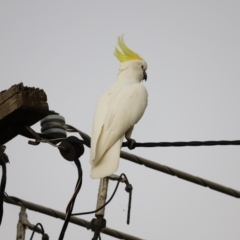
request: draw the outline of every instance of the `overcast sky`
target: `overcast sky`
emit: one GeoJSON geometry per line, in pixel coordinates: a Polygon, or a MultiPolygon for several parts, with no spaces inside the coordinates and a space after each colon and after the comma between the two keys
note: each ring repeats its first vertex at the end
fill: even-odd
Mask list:
{"type": "MultiPolygon", "coordinates": [[[[239,88],[240,70],[240,28],[239,1],[206,0],[182,1],[167,0],[145,1],[136,0],[128,1],[29,1],[0,0],[0,92],[22,81],[25,86],[43,88],[47,95],[49,107],[65,117],[65,121],[90,135],[96,102],[101,94],[116,80],[119,64],[113,53],[117,37],[123,33],[127,45],[142,56],[148,63],[148,81],[143,83],[147,88],[149,96],[149,104],[143,117],[135,128],[132,137],[141,142],[209,140],[240,140],[239,88]]],[[[124,190],[125,186],[121,185],[114,199],[106,209],[107,226],[143,239],[226,240],[239,239],[240,203],[238,199],[217,192],[122,159],[117,174],[125,172],[134,188],[130,226],[126,225],[128,195],[124,190]]],[[[47,144],[32,146],[28,144],[28,139],[18,136],[6,144],[10,162],[7,166],[8,176],[6,190],[7,194],[65,212],[66,206],[73,192],[77,178],[77,173],[75,165],[64,160],[56,149],[47,144]]],[[[151,160],[233,188],[240,190],[240,146],[215,147],[153,148],[137,148],[130,152],[151,160]]],[[[95,210],[99,181],[90,179],[89,151],[87,147],[81,161],[84,174],[82,188],[75,203],[74,212],[95,210]]],[[[4,204],[4,215],[0,233],[0,239],[14,240],[20,207],[4,204]]],[[[58,239],[64,221],[28,210],[29,221],[35,224],[40,221],[52,240],[58,239]]],[[[70,224],[65,235],[65,240],[82,239],[92,239],[93,233],[89,230],[70,224]]],[[[108,194],[110,196],[116,183],[111,181],[108,194]]],[[[102,240],[109,240],[114,238],[102,234],[102,240]]],[[[90,221],[95,215],[81,216],[90,221]]],[[[36,131],[40,131],[40,123],[33,126],[36,131]]],[[[34,240],[42,239],[39,234],[35,234],[34,240]]],[[[28,230],[26,240],[30,238],[31,231],[28,230]]]]}

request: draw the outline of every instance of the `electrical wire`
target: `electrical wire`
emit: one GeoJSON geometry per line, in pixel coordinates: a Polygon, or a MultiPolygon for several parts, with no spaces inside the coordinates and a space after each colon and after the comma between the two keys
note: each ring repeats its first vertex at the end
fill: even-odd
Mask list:
{"type": "MultiPolygon", "coordinates": [[[[237,146],[235,145],[240,145],[240,140],[222,140],[214,141],[210,140],[212,141],[188,141],[168,142],[148,142],[142,143],[144,142],[139,142],[131,141],[131,148],[130,146],[130,142],[124,142],[122,143],[122,147],[127,147],[132,150],[133,149],[137,147],[185,147],[210,146],[228,146],[232,145],[237,146]]],[[[52,127],[61,127],[68,132],[75,132],[79,133],[82,138],[81,143],[88,147],[90,147],[90,136],[71,125],[67,124],[62,125],[62,124],[57,123],[53,123],[52,127]]],[[[44,139],[46,140],[41,140],[39,141],[44,141],[49,143],[49,140],[44,139]]]]}
{"type": "Polygon", "coordinates": [[[60,234],[59,239],[59,240],[63,240],[68,224],[69,223],[72,212],[76,198],[81,188],[82,184],[82,170],[80,161],[77,159],[74,161],[77,167],[78,171],[78,178],[74,193],[73,194],[72,198],[70,200],[68,206],[67,204],[66,213],[66,217],[60,234]]]}
{"type": "MultiPolygon", "coordinates": [[[[226,141],[228,140],[221,140],[219,141],[200,141],[178,142],[148,142],[144,143],[138,142],[133,143],[133,148],[138,147],[183,147],[190,146],[194,147],[199,146],[223,146],[236,145],[240,145],[240,140],[226,141]]],[[[123,147],[127,147],[129,146],[128,142],[124,142],[123,145],[123,147]]]]}
{"type": "MultiPolygon", "coordinates": [[[[216,141],[188,141],[168,142],[147,142],[143,143],[139,142],[135,142],[132,147],[181,147],[190,146],[194,147],[199,146],[223,146],[236,145],[240,145],[240,140],[220,140],[216,141]]],[[[64,124],[66,125],[62,125],[66,131],[71,132],[78,132],[83,139],[82,143],[87,146],[90,147],[90,136],[76,128],[75,127],[68,124],[64,124]]],[[[122,147],[128,147],[130,143],[126,142],[123,142],[122,147]]],[[[60,124],[56,124],[57,127],[60,124]]]]}
{"type": "MultiPolygon", "coordinates": [[[[67,219],[66,218],[66,214],[62,212],[41,205],[26,201],[17,197],[12,196],[8,196],[6,192],[5,191],[4,198],[4,202],[10,204],[18,206],[23,206],[30,210],[37,212],[56,218],[63,220],[67,219]]],[[[141,240],[141,238],[134,236],[133,236],[119,231],[107,227],[103,229],[100,232],[118,239],[133,240],[141,240]]],[[[77,217],[71,216],[69,222],[85,228],[88,229],[90,222],[86,220],[77,217]]]]}
{"type": "Polygon", "coordinates": [[[2,175],[0,187],[0,226],[2,222],[3,212],[3,203],[4,195],[6,184],[6,180],[7,176],[6,171],[6,164],[4,163],[0,166],[2,166],[2,175]]]}
{"type": "Polygon", "coordinates": [[[0,187],[0,224],[1,226],[3,215],[3,203],[5,188],[6,187],[7,175],[6,162],[8,162],[9,161],[7,156],[4,152],[6,148],[5,146],[0,145],[0,166],[2,166],[2,175],[0,187]]]}
{"type": "Polygon", "coordinates": [[[228,195],[233,197],[240,198],[240,191],[232,189],[214,182],[204,179],[176,169],[158,163],[141,157],[139,156],[127,153],[128,152],[121,151],[120,156],[124,159],[138,164],[143,165],[148,168],[162,172],[166,174],[172,175],[184,180],[200,185],[204,187],[207,187],[211,189],[228,195]]]}
{"type": "Polygon", "coordinates": [[[130,222],[130,215],[131,209],[132,195],[132,191],[133,189],[131,184],[128,184],[125,189],[129,194],[128,208],[127,215],[127,223],[129,226],[130,222]]]}
{"type": "MultiPolygon", "coordinates": [[[[193,176],[175,169],[170,168],[166,166],[152,162],[148,160],[144,161],[138,160],[142,158],[132,155],[135,159],[132,161],[139,164],[143,164],[146,166],[166,173],[195,183],[232,196],[239,198],[239,192],[235,190],[231,189],[201,178],[193,176]]],[[[135,142],[131,142],[131,149],[138,147],[175,147],[196,146],[214,146],[221,145],[219,146],[234,145],[240,145],[240,140],[227,141],[225,140],[221,140],[219,141],[201,141],[179,142],[149,142],[145,143],[135,142]]],[[[78,213],[71,214],[73,209],[74,203],[79,190],[77,191],[78,182],[75,191],[68,205],[66,219],[60,235],[59,240],[63,239],[70,217],[76,215],[82,215],[94,213],[105,207],[113,198],[118,188],[121,179],[121,175],[118,181],[114,191],[111,197],[103,206],[96,210],[88,212],[78,213]]],[[[90,147],[90,137],[86,134],[75,128],[70,125],[63,125],[65,130],[71,132],[78,132],[84,140],[80,141],[86,146],[90,147]]],[[[122,144],[123,147],[130,147],[129,141],[122,144]]],[[[121,150],[121,158],[123,154],[121,150]]],[[[131,200],[131,194],[130,197],[131,200]]],[[[129,222],[129,216],[128,219],[129,222]]]]}
{"type": "MultiPolygon", "coordinates": [[[[224,186],[219,184],[190,174],[155,162],[149,160],[136,155],[131,154],[124,151],[120,151],[120,157],[124,159],[138,164],[143,165],[148,168],[155,170],[174,176],[176,176],[181,179],[200,185],[225,194],[238,198],[240,198],[240,191],[230,188],[224,186]]],[[[216,141],[198,142],[199,144],[204,143],[212,144],[211,146],[218,143],[222,144],[227,143],[234,145],[238,145],[238,140],[234,141],[216,141]]],[[[75,128],[71,131],[74,131],[79,132],[84,141],[90,141],[90,137],[85,133],[75,128]]],[[[181,145],[193,143],[193,142],[175,142],[167,144],[171,145],[175,145],[177,143],[181,143],[181,145]]],[[[73,126],[67,125],[69,128],[73,126]]],[[[164,144],[167,145],[166,141],[164,144]]]]}
{"type": "Polygon", "coordinates": [[[34,227],[34,228],[31,235],[30,240],[32,240],[36,230],[39,225],[42,231],[42,235],[44,235],[45,232],[44,231],[43,225],[41,223],[37,223],[34,227]]]}
{"type": "Polygon", "coordinates": [[[120,175],[115,188],[111,196],[107,202],[102,206],[99,208],[95,210],[86,212],[78,213],[74,213],[70,216],[74,216],[85,215],[94,213],[100,210],[110,203],[113,198],[114,197],[119,186],[120,182],[122,178],[122,176],[125,176],[125,174],[122,174],[120,175]]]}

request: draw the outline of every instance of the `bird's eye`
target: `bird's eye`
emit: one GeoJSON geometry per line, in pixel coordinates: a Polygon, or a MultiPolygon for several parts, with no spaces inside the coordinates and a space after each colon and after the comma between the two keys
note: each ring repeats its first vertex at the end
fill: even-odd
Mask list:
{"type": "Polygon", "coordinates": [[[142,70],[144,67],[142,64],[141,66],[142,70]]]}

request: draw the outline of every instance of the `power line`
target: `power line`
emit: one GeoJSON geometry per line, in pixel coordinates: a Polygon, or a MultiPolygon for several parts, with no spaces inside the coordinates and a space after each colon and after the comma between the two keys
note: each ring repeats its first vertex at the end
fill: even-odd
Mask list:
{"type": "MultiPolygon", "coordinates": [[[[240,145],[240,140],[235,140],[229,141],[225,140],[222,140],[218,141],[197,141],[181,142],[183,141],[177,142],[149,142],[143,143],[137,142],[133,143],[133,148],[138,147],[183,147],[190,146],[194,147],[199,146],[219,146],[236,145],[240,145]]],[[[129,146],[128,142],[124,142],[123,145],[124,147],[128,147],[129,146]]]]}
{"type": "MultiPolygon", "coordinates": [[[[161,164],[149,160],[123,151],[121,151],[120,156],[122,158],[129,161],[136,163],[140,165],[144,165],[145,167],[149,168],[168,174],[193,183],[206,187],[208,187],[213,190],[232,196],[238,198],[240,198],[240,191],[229,188],[219,184],[190,174],[161,164]]],[[[72,128],[80,134],[85,141],[90,141],[90,137],[85,133],[69,125],[67,125],[67,126],[72,128]]],[[[220,142],[226,142],[224,141],[217,141],[220,142]]],[[[214,141],[209,141],[212,142],[214,141]]]]}
{"type": "MultiPolygon", "coordinates": [[[[66,214],[62,212],[52,209],[43,206],[30,202],[24,200],[16,197],[11,196],[7,196],[5,193],[4,197],[4,201],[7,203],[19,206],[23,206],[30,210],[31,210],[51,216],[57,218],[61,218],[59,219],[65,220],[66,216],[66,214]]],[[[109,228],[105,228],[100,231],[105,234],[119,239],[132,240],[140,240],[142,239],[113,229],[109,228]]],[[[71,216],[69,222],[83,227],[88,229],[90,225],[90,222],[76,217],[71,216]]]]}
{"type": "MultiPolygon", "coordinates": [[[[235,190],[213,182],[199,177],[194,176],[188,173],[166,166],[160,164],[138,156],[121,151],[120,156],[124,159],[144,166],[177,177],[182,179],[211,189],[240,199],[240,191],[235,190]]],[[[240,145],[240,140],[236,140],[234,141],[206,141],[202,142],[198,141],[184,142],[169,142],[147,143],[134,143],[132,147],[172,147],[195,146],[203,146],[226,145],[240,145]]],[[[10,197],[4,196],[4,201],[12,204],[19,205],[23,205],[28,208],[35,211],[44,213],[48,215],[65,220],[66,214],[31,203],[25,201],[14,197],[10,197]]],[[[100,231],[111,236],[121,239],[131,240],[140,239],[108,228],[105,228],[100,231]]],[[[90,137],[83,132],[70,125],[65,124],[61,126],[67,131],[70,132],[78,132],[83,139],[82,143],[89,147],[90,147],[90,137]]],[[[89,222],[75,217],[71,217],[69,222],[71,222],[89,229],[89,222]]],[[[122,145],[130,147],[128,141],[122,145]]],[[[45,141],[43,139],[38,142],[45,141]]],[[[49,141],[45,139],[46,142],[50,142],[49,141]]],[[[51,144],[57,147],[57,145],[51,144]]]]}
{"type": "MultiPolygon", "coordinates": [[[[201,146],[228,146],[232,145],[237,146],[235,145],[240,145],[240,140],[222,140],[214,141],[210,140],[212,141],[188,141],[168,142],[147,142],[143,143],[139,142],[135,142],[131,143],[133,146],[133,148],[138,147],[183,147],[190,146],[194,147],[201,146]]],[[[60,126],[69,132],[77,132],[80,134],[84,141],[82,143],[87,146],[90,147],[90,136],[74,127],[68,124],[63,125],[55,123],[51,126],[61,127],[60,126]]],[[[123,142],[122,147],[129,147],[129,143],[127,142],[123,142]]]]}
{"type": "Polygon", "coordinates": [[[135,155],[127,153],[128,152],[121,151],[121,152],[120,156],[124,159],[144,166],[164,173],[171,175],[196,184],[200,185],[204,187],[208,187],[213,190],[232,196],[238,198],[240,198],[240,191],[235,190],[213,182],[190,174],[170,167],[163,165],[135,155]]]}
{"type": "MultiPolygon", "coordinates": [[[[147,167],[185,180],[211,189],[240,199],[240,191],[235,190],[224,186],[199,177],[194,176],[190,174],[160,164],[138,156],[121,151],[121,155],[120,156],[124,159],[147,167]]],[[[5,202],[16,205],[23,206],[32,210],[39,212],[65,220],[64,226],[63,230],[59,239],[63,239],[65,230],[66,230],[68,221],[87,228],[89,229],[90,222],[71,216],[71,213],[76,196],[75,193],[78,192],[77,187],[69,206],[67,215],[52,209],[46,208],[42,206],[31,203],[15,197],[11,197],[4,195],[4,191],[6,183],[6,173],[5,162],[2,164],[0,160],[0,165],[3,165],[2,169],[3,173],[0,189],[0,225],[1,223],[1,218],[3,211],[2,207],[3,203],[3,198],[5,202]]],[[[234,145],[240,145],[240,140],[228,141],[224,140],[218,141],[201,141],[179,142],[148,142],[142,143],[133,140],[122,143],[122,146],[130,149],[134,149],[136,147],[170,147],[201,146],[214,146],[221,145],[219,146],[234,145]]],[[[55,145],[60,141],[53,141],[53,139],[41,139],[46,136],[43,134],[37,134],[29,129],[27,130],[36,138],[35,141],[30,143],[35,145],[45,141],[56,147],[60,149],[61,154],[64,155],[63,152],[67,149],[60,145],[59,146],[55,145]],[[61,148],[63,151],[61,152],[61,148]]],[[[83,140],[79,141],[89,147],[90,147],[90,137],[86,134],[80,131],[74,127],[66,124],[60,124],[63,129],[69,132],[78,132],[82,136],[83,140]]],[[[120,239],[127,239],[131,240],[140,239],[108,228],[105,228],[101,230],[101,232],[120,239]]],[[[33,232],[31,238],[34,236],[34,230],[33,232]]],[[[43,234],[45,230],[42,228],[43,234]]],[[[53,127],[55,124],[53,122],[53,127]]],[[[78,185],[80,186],[80,181],[78,185]]],[[[49,129],[49,122],[48,127],[49,129]]]]}

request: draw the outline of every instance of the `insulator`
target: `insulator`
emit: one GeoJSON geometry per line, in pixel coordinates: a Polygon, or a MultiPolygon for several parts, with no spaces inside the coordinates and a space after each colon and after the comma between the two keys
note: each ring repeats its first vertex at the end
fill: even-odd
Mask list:
{"type": "Polygon", "coordinates": [[[65,124],[65,118],[61,116],[56,113],[50,113],[52,114],[47,116],[41,120],[41,133],[48,136],[52,138],[64,138],[67,136],[66,132],[62,126],[65,124]]]}
{"type": "Polygon", "coordinates": [[[83,155],[84,151],[84,147],[82,143],[78,138],[74,136],[70,136],[64,140],[59,144],[59,150],[61,154],[65,159],[69,161],[73,161],[77,159],[81,156],[83,155]]]}

